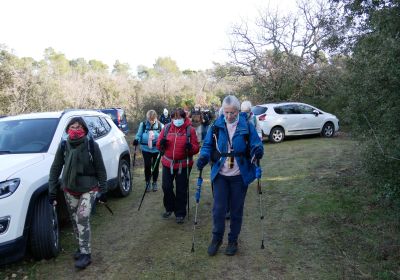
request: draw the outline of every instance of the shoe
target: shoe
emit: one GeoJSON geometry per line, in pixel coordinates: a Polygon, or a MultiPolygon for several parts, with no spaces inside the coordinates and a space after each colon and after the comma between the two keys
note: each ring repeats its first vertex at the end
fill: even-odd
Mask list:
{"type": "Polygon", "coordinates": [[[157,182],[153,182],[152,185],[153,192],[156,192],[158,189],[157,182]]]}
{"type": "Polygon", "coordinates": [[[83,269],[87,267],[91,262],[91,254],[81,254],[78,260],[75,261],[75,266],[76,268],[83,269]]]}
{"type": "Polygon", "coordinates": [[[227,212],[225,216],[226,221],[227,220],[230,220],[230,212],[227,212]]]}
{"type": "Polygon", "coordinates": [[[216,255],[217,252],[219,248],[222,244],[222,240],[213,240],[211,244],[209,245],[208,250],[208,252],[207,250],[209,256],[213,256],[216,255]]]}
{"type": "Polygon", "coordinates": [[[146,182],[146,192],[150,192],[151,190],[150,182],[146,182]]]}
{"type": "Polygon", "coordinates": [[[78,260],[81,254],[79,247],[73,255],[73,258],[76,260],[78,260]]]}
{"type": "Polygon", "coordinates": [[[185,217],[176,217],[176,223],[179,224],[183,224],[184,222],[185,217]]]}
{"type": "Polygon", "coordinates": [[[169,218],[172,214],[172,212],[170,211],[165,211],[167,212],[163,213],[162,217],[165,219],[169,218]]]}
{"type": "Polygon", "coordinates": [[[229,242],[227,248],[226,246],[225,255],[232,256],[236,254],[238,250],[238,243],[236,242],[229,242]]]}

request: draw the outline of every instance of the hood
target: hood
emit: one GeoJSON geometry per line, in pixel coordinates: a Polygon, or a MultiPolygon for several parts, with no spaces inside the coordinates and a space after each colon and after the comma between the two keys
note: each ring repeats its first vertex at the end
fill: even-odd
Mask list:
{"type": "Polygon", "coordinates": [[[12,154],[0,155],[0,182],[8,179],[16,173],[30,166],[43,160],[46,157],[42,154],[12,154]]]}

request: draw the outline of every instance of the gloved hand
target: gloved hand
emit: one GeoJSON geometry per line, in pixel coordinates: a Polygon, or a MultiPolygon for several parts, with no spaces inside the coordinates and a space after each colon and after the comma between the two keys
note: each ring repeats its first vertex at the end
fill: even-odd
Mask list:
{"type": "Polygon", "coordinates": [[[198,158],[197,163],[197,167],[200,171],[201,170],[207,165],[208,161],[206,157],[200,157],[201,158],[198,158]]]}
{"type": "Polygon", "coordinates": [[[255,171],[255,175],[257,179],[261,179],[262,174],[262,170],[261,167],[257,166],[255,171]]]}
{"type": "Polygon", "coordinates": [[[162,138],[160,141],[160,146],[163,150],[164,149],[166,148],[167,140],[168,139],[162,138]]]}
{"type": "Polygon", "coordinates": [[[193,146],[191,143],[186,143],[185,145],[185,149],[188,151],[192,150],[193,146]]]}
{"type": "Polygon", "coordinates": [[[55,206],[53,205],[57,205],[56,195],[49,195],[49,201],[50,205],[55,206]]]}
{"type": "Polygon", "coordinates": [[[256,159],[261,159],[263,156],[263,150],[262,146],[256,146],[254,149],[254,155],[256,159]]]}
{"type": "Polygon", "coordinates": [[[106,193],[97,193],[96,198],[98,202],[102,203],[106,203],[107,201],[107,197],[106,193]]]}
{"type": "Polygon", "coordinates": [[[135,146],[137,146],[139,143],[137,139],[134,139],[133,144],[135,146]]]}

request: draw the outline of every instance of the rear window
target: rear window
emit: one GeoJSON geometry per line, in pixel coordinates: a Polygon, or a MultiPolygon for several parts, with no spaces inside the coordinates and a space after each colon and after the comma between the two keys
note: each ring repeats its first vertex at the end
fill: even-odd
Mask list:
{"type": "Polygon", "coordinates": [[[253,106],[251,109],[252,113],[255,115],[259,115],[263,114],[267,111],[267,107],[259,106],[253,106]]]}

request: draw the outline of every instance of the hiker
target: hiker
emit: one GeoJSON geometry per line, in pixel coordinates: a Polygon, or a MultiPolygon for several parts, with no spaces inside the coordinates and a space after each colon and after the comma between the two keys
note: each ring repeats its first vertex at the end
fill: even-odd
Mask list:
{"type": "Polygon", "coordinates": [[[157,147],[163,155],[161,160],[163,168],[162,173],[162,187],[164,194],[163,201],[166,212],[161,216],[166,219],[170,217],[174,212],[177,224],[182,224],[186,215],[186,210],[188,191],[188,184],[191,168],[193,164],[193,155],[197,154],[199,150],[199,143],[196,136],[195,131],[185,113],[183,109],[177,107],[171,114],[172,122],[164,127],[157,142],[157,147]],[[173,183],[175,179],[175,194],[173,183]]]}
{"type": "Polygon", "coordinates": [[[59,178],[62,170],[61,185],[72,224],[75,237],[78,242],[79,246],[74,255],[75,263],[75,267],[82,269],[87,267],[91,262],[91,240],[90,219],[91,211],[97,196],[98,202],[105,203],[107,199],[106,193],[107,189],[107,176],[105,167],[100,149],[97,143],[92,139],[87,138],[88,128],[81,117],[76,117],[71,120],[67,126],[65,131],[68,135],[67,141],[61,143],[56,153],[50,170],[49,179],[49,201],[51,205],[57,206],[57,194],[59,178]]]}
{"type": "Polygon", "coordinates": [[[241,229],[243,213],[244,203],[248,186],[255,178],[256,165],[252,162],[262,158],[264,150],[255,128],[251,123],[247,122],[245,113],[239,113],[240,103],[238,99],[233,95],[229,95],[223,99],[222,108],[222,113],[210,128],[204,141],[197,164],[198,169],[202,170],[210,160],[213,164],[211,170],[211,179],[213,186],[213,207],[212,211],[213,219],[212,241],[208,248],[208,254],[213,257],[217,252],[222,243],[225,229],[225,216],[230,204],[230,231],[228,235],[228,245],[225,251],[225,255],[235,255],[238,249],[238,237],[241,229]]]}
{"type": "Polygon", "coordinates": [[[142,153],[144,162],[145,176],[145,184],[146,192],[150,192],[152,189],[154,193],[158,189],[157,181],[159,173],[159,160],[157,160],[159,155],[159,151],[156,145],[158,139],[163,126],[157,119],[157,114],[155,110],[149,110],[146,114],[146,120],[140,123],[137,133],[133,142],[133,145],[136,146],[140,143],[142,153]],[[149,184],[152,176],[152,181],[151,185],[149,184]],[[153,168],[153,174],[152,171],[152,166],[153,168]]]}
{"type": "Polygon", "coordinates": [[[202,113],[200,109],[200,105],[196,104],[194,107],[194,109],[191,113],[191,117],[190,115],[192,125],[195,129],[197,138],[199,142],[202,140],[202,129],[203,117],[202,113]]]}
{"type": "Polygon", "coordinates": [[[159,120],[163,125],[167,125],[166,124],[171,122],[171,116],[170,118],[169,113],[167,109],[165,107],[163,110],[163,114],[161,116],[159,120]]]}
{"type": "Polygon", "coordinates": [[[201,136],[201,140],[203,141],[208,130],[210,124],[212,120],[212,118],[210,110],[206,109],[205,109],[201,112],[202,114],[202,127],[201,132],[202,130],[201,136]]]}
{"type": "Polygon", "coordinates": [[[262,142],[262,132],[261,125],[256,116],[251,112],[251,108],[252,106],[251,102],[246,100],[241,103],[241,112],[242,112],[246,113],[247,117],[247,120],[253,124],[255,126],[257,133],[261,140],[262,142]]]}

